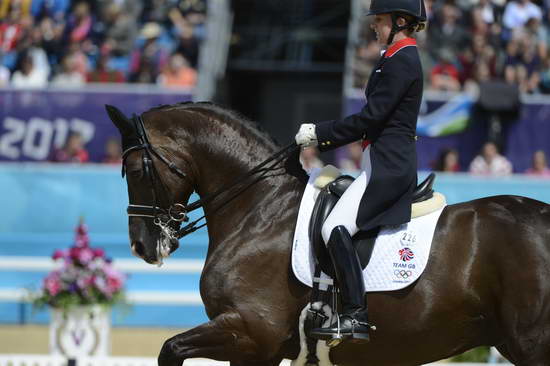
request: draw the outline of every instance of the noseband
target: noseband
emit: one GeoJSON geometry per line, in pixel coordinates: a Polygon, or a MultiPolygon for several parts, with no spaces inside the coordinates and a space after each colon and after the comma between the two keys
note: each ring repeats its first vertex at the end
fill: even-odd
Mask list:
{"type": "Polygon", "coordinates": [[[124,178],[126,171],[126,160],[131,152],[143,150],[143,163],[144,175],[148,177],[151,184],[154,205],[138,205],[130,203],[127,209],[128,217],[141,217],[153,219],[153,223],[160,228],[163,235],[170,239],[177,240],[205,226],[206,224],[197,225],[201,220],[206,219],[204,215],[180,229],[181,223],[189,221],[188,213],[203,207],[208,202],[212,201],[222,194],[232,190],[237,186],[242,185],[233,194],[222,202],[217,208],[218,209],[231,201],[251,186],[265,177],[267,173],[274,170],[278,164],[299,147],[294,143],[287,146],[277,152],[234,182],[225,186],[213,193],[190,204],[182,203],[172,203],[166,208],[160,207],[157,191],[157,179],[164,194],[168,197],[167,190],[156,169],[152,157],[156,157],[169,168],[171,172],[185,180],[193,187],[189,177],[170,160],[157,151],[149,142],[141,115],[134,115],[132,119],[140,143],[127,149],[123,153],[122,175],[124,178]],[[244,184],[248,179],[257,174],[254,180],[244,184]]]}

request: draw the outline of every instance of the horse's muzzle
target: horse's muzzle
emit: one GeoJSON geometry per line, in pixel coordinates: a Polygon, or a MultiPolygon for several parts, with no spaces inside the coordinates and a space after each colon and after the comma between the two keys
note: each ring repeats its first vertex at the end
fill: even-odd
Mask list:
{"type": "Polygon", "coordinates": [[[151,264],[157,264],[159,263],[159,259],[154,256],[147,256],[145,253],[145,248],[143,243],[139,241],[135,241],[131,243],[131,248],[133,255],[145,261],[146,263],[151,264]]]}

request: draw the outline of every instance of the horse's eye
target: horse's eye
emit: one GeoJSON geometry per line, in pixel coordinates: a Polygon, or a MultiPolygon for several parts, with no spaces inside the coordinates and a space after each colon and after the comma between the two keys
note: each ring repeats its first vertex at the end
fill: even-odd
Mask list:
{"type": "Polygon", "coordinates": [[[143,173],[141,169],[133,169],[135,170],[131,170],[127,171],[127,175],[133,177],[131,178],[141,179],[143,175],[143,173]]]}

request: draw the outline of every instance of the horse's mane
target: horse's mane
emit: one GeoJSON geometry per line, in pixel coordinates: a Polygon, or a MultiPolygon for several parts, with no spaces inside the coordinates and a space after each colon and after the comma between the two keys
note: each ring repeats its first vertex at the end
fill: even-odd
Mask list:
{"type": "Polygon", "coordinates": [[[238,128],[243,128],[261,140],[272,144],[279,147],[279,143],[259,124],[247,118],[238,112],[221,106],[211,102],[192,102],[188,101],[167,105],[161,105],[150,109],[146,112],[177,110],[182,110],[191,109],[209,114],[215,114],[218,120],[238,128]]]}

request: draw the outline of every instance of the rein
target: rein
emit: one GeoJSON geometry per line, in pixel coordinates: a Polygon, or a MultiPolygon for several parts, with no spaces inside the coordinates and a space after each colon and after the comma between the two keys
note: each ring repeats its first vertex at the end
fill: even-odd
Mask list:
{"type": "Polygon", "coordinates": [[[243,185],[232,195],[221,203],[217,209],[223,207],[262,179],[289,155],[299,148],[294,142],[276,152],[264,161],[233,182],[222,187],[216,191],[190,204],[173,203],[167,210],[158,206],[155,176],[157,177],[164,192],[167,191],[154,166],[152,155],[156,156],[159,160],[169,167],[170,171],[189,182],[187,174],[176,166],[173,162],[154,149],[148,139],[145,129],[143,120],[141,116],[134,115],[132,119],[139,138],[140,144],[129,148],[122,153],[123,162],[122,173],[123,178],[125,174],[125,161],[130,153],[139,150],[144,150],[143,161],[145,174],[150,178],[154,201],[154,206],[128,204],[127,212],[129,217],[146,217],[154,219],[154,224],[160,227],[162,233],[170,239],[179,239],[205,226],[207,222],[197,225],[207,216],[203,216],[180,229],[174,230],[172,225],[176,224],[180,226],[182,222],[189,221],[187,214],[203,207],[225,193],[232,190],[238,186],[243,185]],[[253,180],[249,181],[253,176],[257,176],[253,180]]]}

